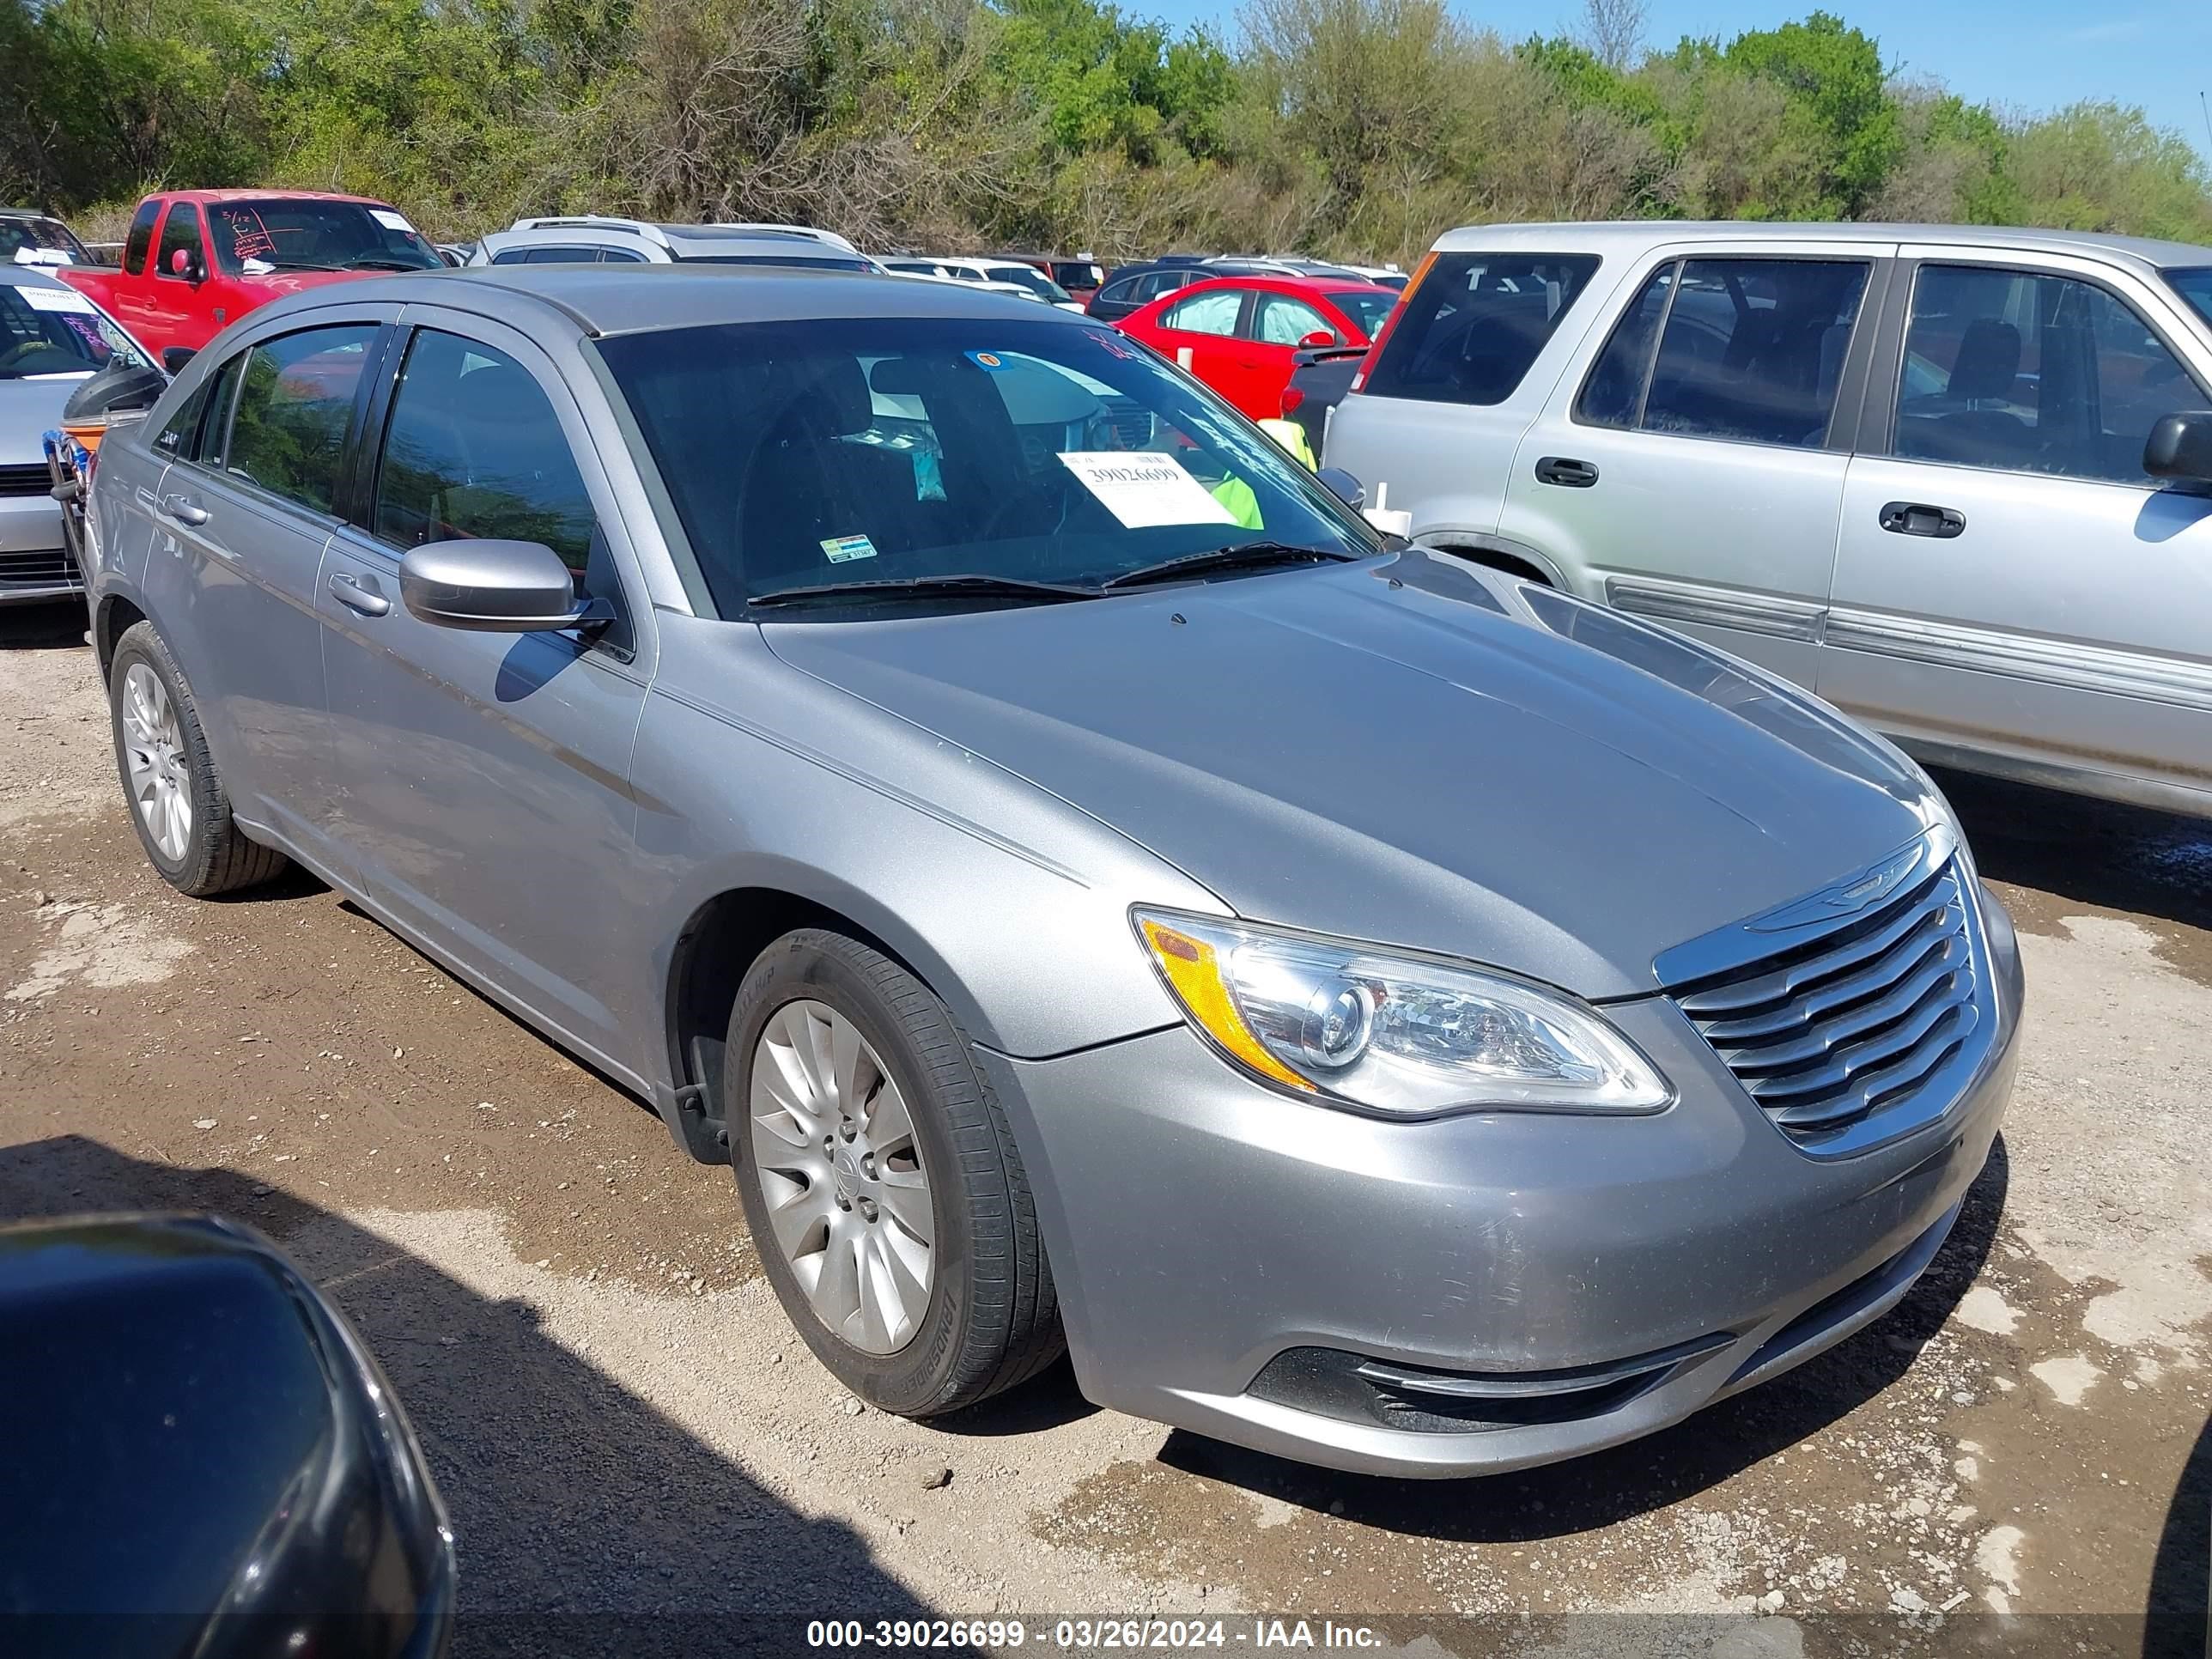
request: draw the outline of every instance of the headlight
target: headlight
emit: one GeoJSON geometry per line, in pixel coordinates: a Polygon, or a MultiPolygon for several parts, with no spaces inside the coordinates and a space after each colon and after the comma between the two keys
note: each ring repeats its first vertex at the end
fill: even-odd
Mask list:
{"type": "Polygon", "coordinates": [[[1178,913],[1139,910],[1133,914],[1141,939],[1194,1026],[1236,1065],[1271,1084],[1327,1103],[1403,1117],[1480,1109],[1648,1112],[1666,1107],[1673,1093],[1651,1063],[1593,1008],[1561,993],[1478,969],[1388,954],[1358,945],[1178,913]]]}

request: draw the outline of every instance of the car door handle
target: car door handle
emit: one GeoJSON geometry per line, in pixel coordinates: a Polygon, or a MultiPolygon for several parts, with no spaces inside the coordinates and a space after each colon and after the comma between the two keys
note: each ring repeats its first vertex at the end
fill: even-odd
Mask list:
{"type": "Polygon", "coordinates": [[[376,617],[387,614],[391,609],[390,599],[371,591],[356,576],[342,572],[333,574],[329,580],[329,590],[340,604],[365,617],[376,617]]]}
{"type": "Polygon", "coordinates": [[[1594,465],[1577,459],[1548,455],[1537,461],[1534,474],[1540,483],[1567,488],[1589,488],[1594,486],[1599,478],[1599,471],[1594,465]]]}
{"type": "Polygon", "coordinates": [[[1966,517],[1960,511],[1930,504],[1891,501],[1881,507],[1878,520],[1881,530],[1893,533],[1948,539],[1961,536],[1966,527],[1966,517]]]}
{"type": "Polygon", "coordinates": [[[206,525],[210,516],[209,511],[180,495],[172,494],[159,498],[159,509],[166,516],[185,526],[196,527],[206,525]]]}

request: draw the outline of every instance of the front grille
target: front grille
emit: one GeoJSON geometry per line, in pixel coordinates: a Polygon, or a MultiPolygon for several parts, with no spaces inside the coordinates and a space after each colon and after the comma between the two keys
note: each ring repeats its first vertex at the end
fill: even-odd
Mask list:
{"type": "Polygon", "coordinates": [[[44,586],[62,582],[76,583],[79,580],[76,566],[66,550],[27,553],[0,555],[0,586],[35,584],[44,586]]]}
{"type": "Polygon", "coordinates": [[[52,488],[52,481],[47,465],[43,461],[33,463],[0,465],[0,495],[25,495],[46,494],[52,488]]]}
{"type": "Polygon", "coordinates": [[[1699,982],[1673,988],[1673,998],[1747,1091],[1780,1128],[1812,1151],[1860,1124],[1894,1110],[1898,1133],[1942,1111],[1948,1101],[1930,1101],[1925,1112],[1910,1109],[1917,1093],[1947,1061],[1965,1049],[1983,1022],[1966,897],[1953,860],[1889,903],[1814,940],[1699,982]]]}

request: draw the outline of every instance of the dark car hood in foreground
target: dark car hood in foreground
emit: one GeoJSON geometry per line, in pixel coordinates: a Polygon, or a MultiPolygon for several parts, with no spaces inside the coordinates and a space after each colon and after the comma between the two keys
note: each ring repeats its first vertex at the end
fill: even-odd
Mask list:
{"type": "Polygon", "coordinates": [[[1691,641],[1546,590],[1488,584],[1451,561],[1415,551],[1394,561],[1297,570],[1075,604],[877,623],[769,625],[766,636],[782,659],[1025,777],[1137,841],[1206,885],[1243,917],[1483,960],[1601,997],[1651,990],[1659,951],[1855,872],[1917,835],[1932,818],[1923,786],[1882,747],[1809,698],[1771,689],[1691,641]]]}

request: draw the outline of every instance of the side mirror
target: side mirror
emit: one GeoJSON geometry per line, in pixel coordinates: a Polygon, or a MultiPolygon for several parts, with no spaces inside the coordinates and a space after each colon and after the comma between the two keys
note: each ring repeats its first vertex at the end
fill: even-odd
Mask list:
{"type": "Polygon", "coordinates": [[[202,280],[198,262],[189,249],[183,248],[173,249],[169,257],[169,267],[173,275],[196,283],[202,280]]]}
{"type": "Polygon", "coordinates": [[[172,377],[180,374],[185,367],[197,355],[197,349],[178,345],[173,345],[164,349],[161,355],[163,367],[172,377]]]}
{"type": "Polygon", "coordinates": [[[1298,341],[1299,349],[1312,349],[1334,347],[1341,343],[1338,336],[1333,331],[1327,330],[1316,330],[1308,333],[1298,341]]]}
{"type": "Polygon", "coordinates": [[[465,630],[521,633],[562,629],[611,618],[611,611],[578,597],[569,568],[550,547],[534,542],[495,539],[463,539],[431,543],[407,551],[400,563],[402,600],[410,612],[426,623],[465,630]]]}
{"type": "Polygon", "coordinates": [[[1316,474],[1319,481],[1340,500],[1356,510],[1363,507],[1365,501],[1365,489],[1360,480],[1344,468],[1323,465],[1316,474]]]}
{"type": "MultiPolygon", "coordinates": [[[[454,1547],[444,1510],[403,1409],[359,1337],[298,1270],[261,1236],[232,1222],[202,1217],[117,1216],[0,1228],[0,1351],[22,1357],[0,1374],[0,1407],[10,1426],[11,1503],[1,1521],[10,1618],[57,1631],[112,1626],[158,1632],[162,1650],[210,1655],[305,1653],[386,1659],[443,1654],[449,1638],[455,1585],[454,1547]]],[[[80,1637],[70,1644],[87,1650],[110,1644],[80,1637]]]]}
{"type": "Polygon", "coordinates": [[[2152,428],[2146,443],[2142,462],[2144,471],[2152,477],[2177,482],[2212,485],[2212,410],[2171,413],[2160,418],[2152,428]]]}

